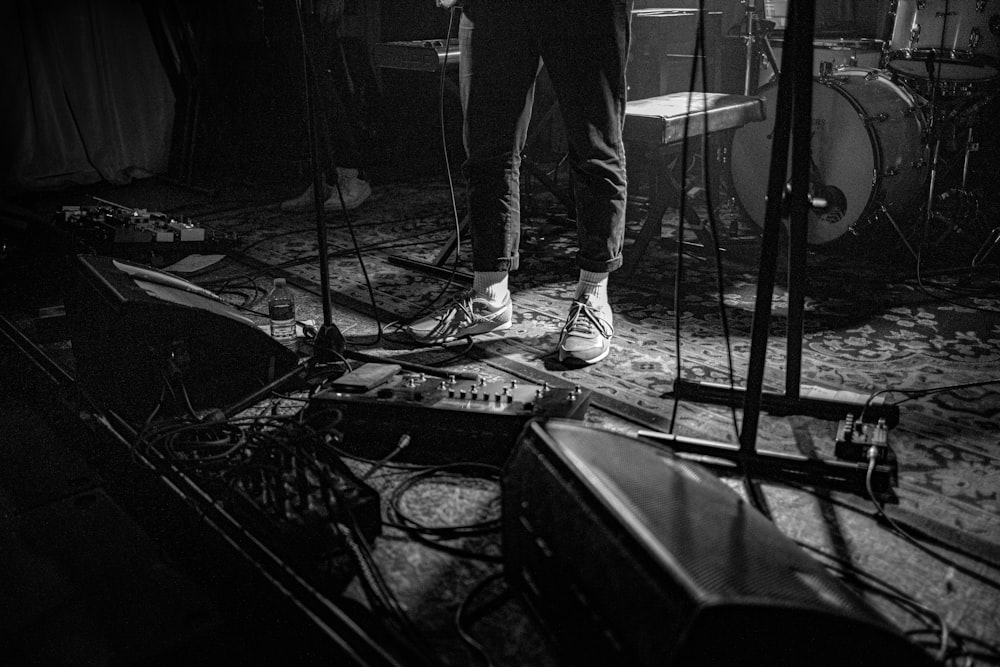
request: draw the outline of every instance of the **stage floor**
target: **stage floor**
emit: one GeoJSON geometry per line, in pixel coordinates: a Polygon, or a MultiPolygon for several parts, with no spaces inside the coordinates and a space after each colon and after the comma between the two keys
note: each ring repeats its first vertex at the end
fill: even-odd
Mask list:
{"type": "MultiPolygon", "coordinates": [[[[973,270],[972,259],[998,218],[991,208],[954,234],[935,233],[923,246],[919,264],[884,224],[851,243],[809,248],[803,307],[800,386],[808,393],[841,393],[859,405],[876,395],[900,415],[888,438],[898,462],[897,498],[884,507],[906,537],[881,520],[866,493],[828,488],[821,479],[792,484],[755,478],[777,527],[834,570],[860,572],[851,584],[892,622],[933,653],[939,638],[939,618],[950,626],[949,655],[977,655],[983,665],[996,662],[1000,630],[1000,384],[1000,336],[1000,284],[996,252],[973,270]]],[[[576,277],[574,225],[557,199],[535,182],[525,193],[521,270],[510,277],[516,315],[510,331],[440,348],[415,347],[399,326],[464,287],[469,245],[437,262],[456,226],[449,187],[439,179],[375,183],[373,197],[346,218],[339,210],[323,216],[328,236],[332,319],[352,352],[459,373],[475,373],[489,381],[579,386],[592,393],[584,424],[631,437],[647,429],[734,446],[743,410],[675,396],[675,380],[742,385],[746,379],[760,262],[760,230],[737,203],[722,196],[714,205],[722,263],[692,235],[683,261],[676,256],[676,214],[667,213],[662,237],[651,244],[633,275],[613,274],[610,287],[616,330],[610,358],[589,369],[564,369],[553,353],[576,277]],[[398,262],[399,258],[437,264],[441,277],[398,262]]],[[[487,530],[446,542],[450,552],[401,528],[392,503],[426,526],[477,525],[498,519],[502,492],[494,470],[487,474],[448,471],[422,479],[413,464],[374,465],[362,442],[354,441],[344,461],[381,496],[386,523],[372,545],[371,561],[408,620],[402,635],[418,634],[442,664],[471,664],[483,650],[495,664],[544,665],[561,663],[539,626],[499,577],[503,546],[497,530],[487,530]],[[481,648],[461,638],[466,630],[481,648]]],[[[53,425],[42,434],[8,430],[8,456],[24,461],[21,472],[4,475],[5,523],[23,536],[39,510],[58,514],[56,505],[79,493],[98,493],[101,508],[167,554],[189,540],[164,526],[156,503],[138,496],[135,475],[171,496],[171,489],[112,449],[124,447],[95,425],[96,436],[74,434],[73,388],[72,332],[39,320],[39,310],[63,303],[64,258],[29,230],[16,238],[4,261],[3,316],[60,368],[45,378],[33,364],[16,364],[5,389],[6,423],[25,423],[25,411],[42,410],[30,419],[53,425]],[[81,488],[67,488],[65,467],[92,469],[81,488]],[[37,460],[23,454],[41,439],[48,443],[37,460]],[[36,490],[59,483],[64,490],[47,495],[36,490]]],[[[221,255],[196,272],[178,274],[212,291],[262,325],[263,296],[273,277],[285,277],[296,292],[299,320],[323,324],[316,226],[312,215],[283,213],[277,204],[302,184],[228,180],[202,192],[153,179],[118,188],[94,186],[18,201],[44,222],[64,204],[92,205],[94,195],[129,207],[182,215],[221,240],[198,251],[221,255]]],[[[72,568],[72,548],[46,552],[45,535],[17,543],[26,585],[14,598],[23,606],[5,619],[8,628],[33,630],[17,648],[30,658],[40,648],[23,642],[70,635],[50,615],[78,590],[67,584],[45,605],[31,591],[79,577],[152,577],[160,566],[148,558],[138,574],[121,567],[104,574],[72,568]]],[[[203,623],[183,626],[189,636],[240,643],[252,635],[232,629],[316,625],[293,604],[271,617],[236,613],[241,601],[203,582],[222,579],[211,563],[188,557],[167,563],[183,584],[185,602],[216,610],[203,623]]],[[[761,414],[755,442],[760,451],[822,460],[833,458],[838,421],[795,413],[761,414]]],[[[110,615],[99,591],[79,599],[82,611],[56,617],[74,625],[79,643],[67,642],[66,651],[111,649],[147,657],[124,640],[128,623],[153,624],[153,620],[110,615]],[[95,608],[96,625],[79,621],[95,608]]],[[[782,394],[787,382],[789,307],[785,258],[779,259],[763,382],[769,393],[782,394]]],[[[372,603],[360,578],[327,595],[360,616],[372,603]]],[[[132,257],[163,267],[187,254],[173,249],[132,257]]],[[[646,204],[638,187],[630,212],[629,243],[637,230],[646,204]]],[[[169,511],[194,513],[180,527],[205,532],[193,505],[182,502],[169,511]]],[[[267,578],[248,574],[241,584],[271,594],[267,578]]],[[[747,494],[740,474],[721,474],[736,494],[747,494]]],[[[920,220],[904,220],[901,227],[917,234],[920,220]]],[[[700,215],[707,220],[706,202],[695,200],[700,215]]],[[[303,660],[320,657],[309,647],[303,660]]],[[[454,194],[460,212],[464,193],[454,194]]],[[[272,399],[288,411],[287,399],[272,399]]]]}

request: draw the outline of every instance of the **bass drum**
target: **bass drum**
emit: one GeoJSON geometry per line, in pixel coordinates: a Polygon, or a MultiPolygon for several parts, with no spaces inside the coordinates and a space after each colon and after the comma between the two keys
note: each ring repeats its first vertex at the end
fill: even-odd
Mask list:
{"type": "MultiPolygon", "coordinates": [[[[924,142],[925,117],[912,94],[889,78],[883,71],[859,68],[842,68],[831,76],[814,79],[812,90],[811,188],[814,195],[827,200],[827,207],[811,209],[808,221],[808,243],[814,245],[830,244],[843,238],[866,234],[875,225],[878,213],[884,209],[901,225],[909,223],[907,217],[917,212],[924,198],[924,187],[928,171],[927,148],[924,142]]],[[[766,120],[740,127],[734,134],[731,163],[734,188],[741,204],[754,223],[763,229],[778,84],[770,84],[757,92],[765,101],[766,120]]],[[[791,152],[787,161],[791,175],[791,152]]]]}

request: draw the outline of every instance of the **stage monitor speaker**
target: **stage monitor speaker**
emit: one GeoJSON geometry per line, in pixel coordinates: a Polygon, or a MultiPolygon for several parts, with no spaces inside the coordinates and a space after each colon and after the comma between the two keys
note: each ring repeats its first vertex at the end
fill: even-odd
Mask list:
{"type": "Polygon", "coordinates": [[[169,273],[127,261],[95,255],[77,256],[65,297],[78,382],[100,407],[112,410],[133,424],[141,424],[155,409],[160,417],[201,409],[224,408],[295,368],[299,357],[256,326],[255,322],[213,293],[169,273]]]}
{"type": "Polygon", "coordinates": [[[571,664],[648,666],[763,665],[933,665],[930,656],[900,633],[866,601],[847,588],[726,485],[702,467],[679,460],[667,450],[624,435],[587,427],[577,422],[556,420],[529,422],[503,472],[503,555],[506,580],[521,594],[571,664]]]}

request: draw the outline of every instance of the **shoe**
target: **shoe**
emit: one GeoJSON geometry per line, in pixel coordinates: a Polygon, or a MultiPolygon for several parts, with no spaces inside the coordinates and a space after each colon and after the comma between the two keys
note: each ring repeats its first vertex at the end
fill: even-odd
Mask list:
{"type": "MultiPolygon", "coordinates": [[[[369,183],[359,178],[357,169],[338,169],[338,181],[346,209],[352,210],[358,207],[371,196],[372,192],[369,183]]],[[[313,186],[309,185],[303,193],[297,197],[281,202],[280,209],[285,212],[303,212],[313,210],[313,186]]],[[[325,212],[341,210],[341,201],[337,189],[325,184],[323,193],[325,212]]]]}
{"type": "MultiPolygon", "coordinates": [[[[314,188],[311,183],[302,194],[297,197],[283,201],[280,206],[280,209],[285,212],[302,212],[312,210],[314,206],[313,197],[314,188]]],[[[329,197],[330,190],[329,186],[324,186],[324,198],[329,197]]]]}
{"type": "Polygon", "coordinates": [[[358,207],[368,199],[372,193],[369,183],[357,177],[357,170],[344,170],[349,172],[353,171],[355,175],[346,175],[341,171],[339,175],[340,195],[336,188],[329,187],[330,194],[324,204],[324,210],[329,211],[336,211],[342,208],[340,197],[341,193],[343,197],[343,207],[348,210],[352,210],[358,207]]]}
{"type": "Polygon", "coordinates": [[[609,307],[602,308],[592,302],[591,297],[584,297],[584,300],[573,300],[568,318],[562,330],[558,347],[559,361],[569,366],[583,366],[596,363],[607,357],[610,351],[610,339],[613,334],[612,315],[609,307]]]}
{"type": "Polygon", "coordinates": [[[431,345],[445,343],[465,337],[510,329],[512,314],[512,305],[509,293],[499,306],[495,306],[485,299],[477,296],[474,290],[470,289],[458,294],[451,304],[435,313],[411,323],[406,329],[413,339],[421,343],[431,345]]]}

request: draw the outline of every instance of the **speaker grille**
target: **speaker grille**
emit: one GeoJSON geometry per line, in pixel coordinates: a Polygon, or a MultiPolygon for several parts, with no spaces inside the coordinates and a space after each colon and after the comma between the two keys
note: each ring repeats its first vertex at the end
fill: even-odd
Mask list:
{"type": "Polygon", "coordinates": [[[875,610],[836,580],[723,483],[699,466],[678,460],[659,447],[628,437],[560,419],[529,424],[505,469],[503,499],[505,573],[565,649],[587,664],[702,665],[709,661],[737,661],[743,664],[872,664],[905,656],[909,664],[930,664],[929,658],[890,626],[875,610]]]}

